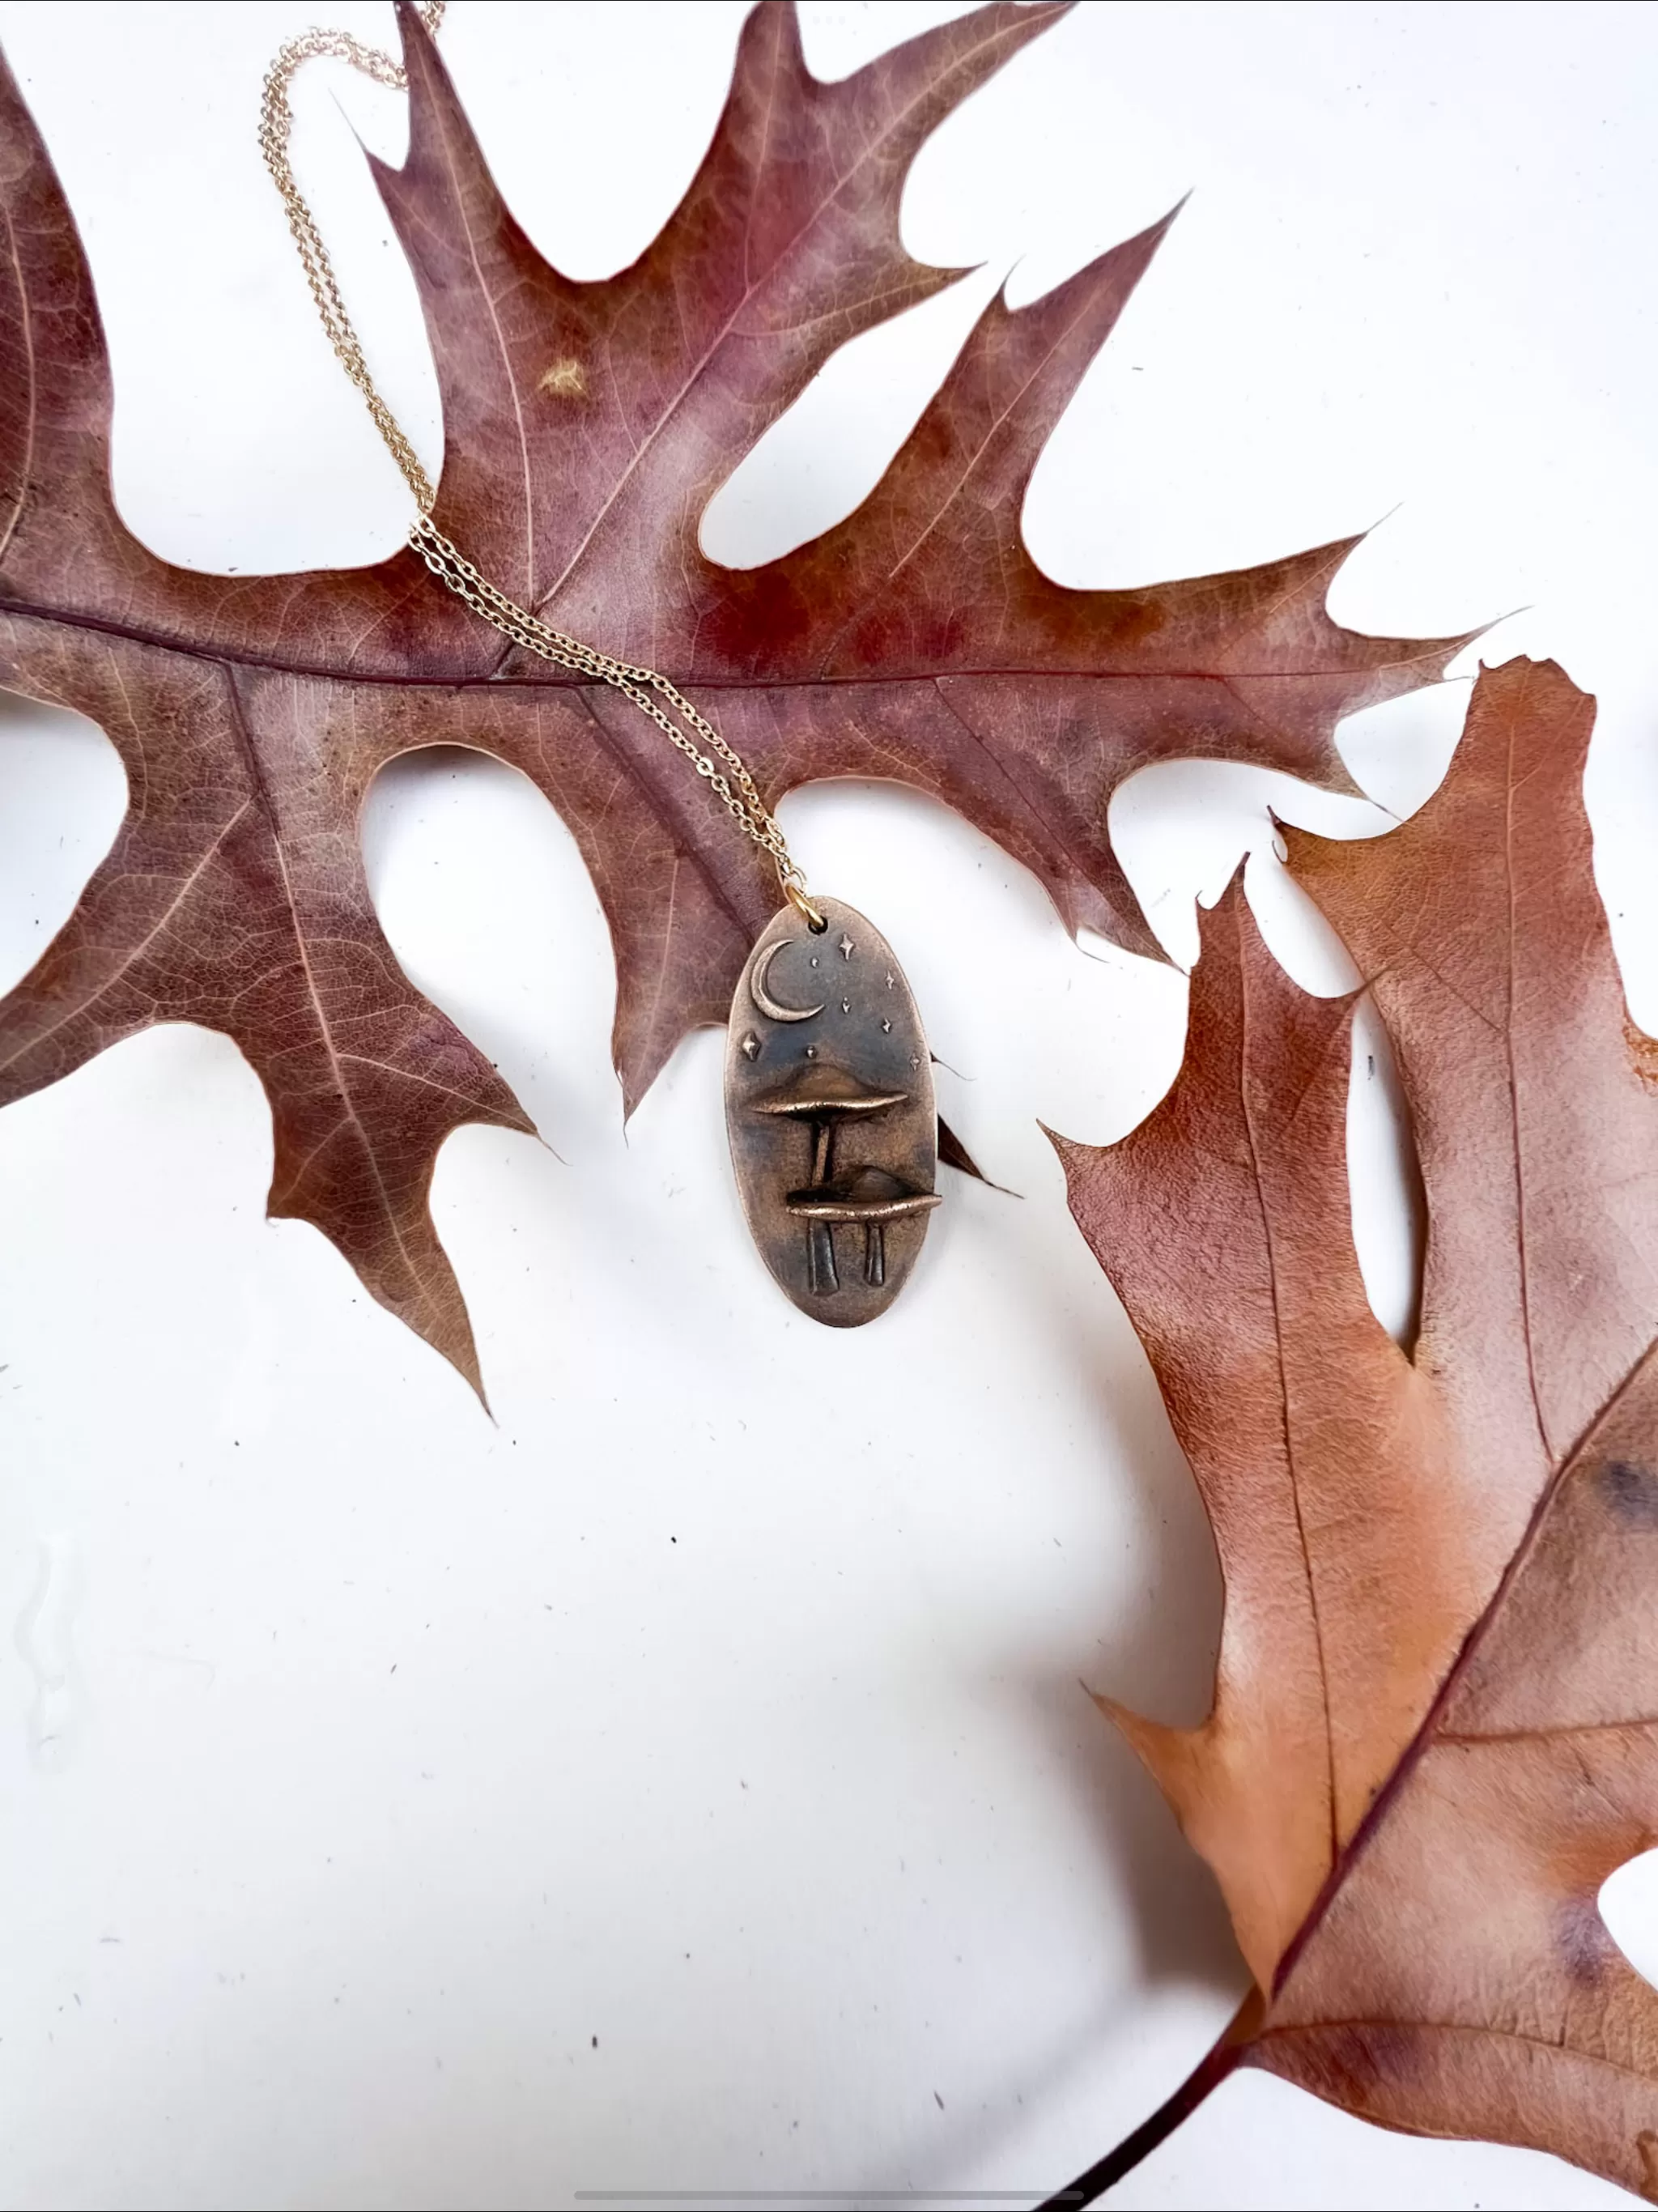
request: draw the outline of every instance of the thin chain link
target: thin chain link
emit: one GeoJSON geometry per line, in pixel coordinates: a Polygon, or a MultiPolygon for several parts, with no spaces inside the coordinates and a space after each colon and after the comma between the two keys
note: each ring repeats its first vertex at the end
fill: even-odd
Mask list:
{"type": "MultiPolygon", "coordinates": [[[[404,431],[374,384],[342,296],[326,246],[293,173],[288,152],[293,123],[290,94],[291,79],[307,59],[324,56],[345,61],[385,87],[407,90],[406,70],[392,56],[338,30],[313,27],[283,45],[266,74],[260,111],[259,143],[267,165],[283,203],[312,295],[336,355],[364,399],[380,434],[412,490],[422,517],[435,505],[436,492],[404,431]]],[[[437,33],[446,0],[426,0],[419,11],[429,33],[437,33]]]]}
{"type": "MultiPolygon", "coordinates": [[[[343,298],[326,246],[294,174],[288,152],[292,130],[291,81],[304,62],[319,56],[346,61],[385,87],[407,89],[406,70],[393,57],[341,31],[314,27],[283,45],[266,74],[260,113],[259,143],[284,206],[311,292],[330,342],[414,495],[420,514],[408,537],[410,546],[434,577],[508,640],[553,665],[610,686],[629,700],[691,763],[746,837],[772,859],[786,896],[817,927],[823,919],[806,896],[805,876],[790,854],[786,840],[741,757],[667,678],[653,669],[629,664],[552,628],[489,582],[430,520],[437,493],[404,430],[376,386],[343,298]]],[[[437,33],[446,0],[425,0],[419,11],[428,32],[437,33]]]]}
{"type": "Polygon", "coordinates": [[[665,675],[649,668],[623,662],[546,624],[490,583],[424,515],[410,532],[410,543],[431,572],[470,607],[510,640],[551,663],[604,683],[621,692],[689,759],[748,837],[774,859],[783,887],[804,890],[804,878],[790,856],[781,830],[766,807],[749,770],[736,751],[665,675]],[[659,697],[732,772],[730,779],[658,702],[659,697]]]}

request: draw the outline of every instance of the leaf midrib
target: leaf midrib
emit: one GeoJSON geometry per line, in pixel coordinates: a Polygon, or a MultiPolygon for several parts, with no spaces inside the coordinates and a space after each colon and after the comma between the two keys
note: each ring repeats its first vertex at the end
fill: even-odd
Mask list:
{"type": "Polygon", "coordinates": [[[1526,2049],[1543,2051],[1555,2057],[1569,2057],[1582,2063],[1601,2067],[1650,2087],[1653,2076],[1648,2072],[1582,2047],[1487,2023],[1444,2021],[1405,2018],[1354,2017],[1289,2023],[1264,2028],[1254,2039],[1258,2045],[1339,2033],[1375,2031],[1478,2038],[1515,2044],[1526,2049]]]}
{"type": "Polygon", "coordinates": [[[1325,1745],[1328,1851],[1332,1866],[1339,1863],[1340,1846],[1333,1725],[1331,1711],[1329,1669],[1313,1560],[1302,1506],[1299,1469],[1291,1413],[1291,1383],[1284,1348],[1284,1327],[1278,1291],[1278,1264],[1250,1096],[1250,993],[1248,960],[1239,961],[1241,1008],[1238,1092],[1253,1185],[1266,1247],[1278,1386],[1279,1421],[1286,1470],[1318,1663],[1320,1701],[1325,1745]]]}
{"type": "MultiPolygon", "coordinates": [[[[1226,688],[1237,682],[1354,681],[1361,676],[1384,674],[1439,657],[1442,641],[1427,641],[1430,650],[1394,661],[1341,666],[1241,671],[1154,665],[1118,668],[1075,666],[1046,659],[1042,665],[903,665],[866,674],[790,674],[772,678],[730,674],[677,679],[707,693],[830,690],[1011,678],[1036,683],[1200,682],[1226,688]]],[[[74,632],[93,632],[191,659],[336,684],[413,690],[582,691],[601,688],[573,675],[503,676],[492,673],[428,676],[288,659],[185,639],[94,614],[9,598],[0,592],[0,617],[33,621],[74,632]]],[[[1215,757],[1194,744],[1190,757],[1215,757]]]]}
{"type": "Polygon", "coordinates": [[[0,540],[0,562],[3,560],[27,507],[32,479],[39,420],[39,377],[32,304],[18,246],[15,227],[9,207],[4,213],[7,245],[16,283],[21,332],[27,362],[27,435],[18,477],[15,502],[0,540]]]}
{"type": "Polygon", "coordinates": [[[354,1132],[369,1170],[380,1211],[422,1313],[435,1322],[438,1314],[431,1290],[407,1247],[382,1174],[377,1152],[353,1097],[313,966],[288,871],[279,817],[271,800],[259,755],[246,722],[234,677],[227,671],[228,718],[246,762],[252,784],[252,799],[264,816],[282,887],[297,955],[320,1039],[334,1076],[337,1097],[343,1110],[343,1123],[311,1151],[295,1172],[301,1176],[343,1125],[354,1132]]]}

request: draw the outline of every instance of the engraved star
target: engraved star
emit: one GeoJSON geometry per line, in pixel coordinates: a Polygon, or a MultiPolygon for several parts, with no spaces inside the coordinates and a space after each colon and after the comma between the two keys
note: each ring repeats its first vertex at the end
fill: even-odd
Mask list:
{"type": "Polygon", "coordinates": [[[920,1063],[920,1055],[913,1053],[909,1058],[909,1063],[913,1071],[918,1069],[920,1063]]]}
{"type": "Polygon", "coordinates": [[[892,971],[888,971],[885,979],[886,988],[890,990],[895,988],[896,978],[892,971]]]}
{"type": "Polygon", "coordinates": [[[760,1051],[760,1040],[751,1030],[744,1040],[740,1049],[751,1062],[760,1051]]]}
{"type": "Polygon", "coordinates": [[[814,1045],[807,1045],[805,1049],[805,1056],[809,1060],[815,1060],[818,1055],[818,1048],[814,1045]]]}
{"type": "Polygon", "coordinates": [[[844,959],[849,961],[855,946],[854,941],[851,939],[848,935],[843,933],[838,947],[844,959]]]}
{"type": "Polygon", "coordinates": [[[881,1024],[881,1028],[884,1033],[890,1033],[893,1025],[890,1019],[884,1019],[881,1024]]]}
{"type": "Polygon", "coordinates": [[[851,1010],[851,1003],[849,999],[843,999],[841,1003],[842,1013],[847,1015],[851,1010]]]}

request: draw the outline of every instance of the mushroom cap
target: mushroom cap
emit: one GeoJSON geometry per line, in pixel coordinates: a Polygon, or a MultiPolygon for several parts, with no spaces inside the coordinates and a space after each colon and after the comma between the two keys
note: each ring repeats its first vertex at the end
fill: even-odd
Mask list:
{"type": "Polygon", "coordinates": [[[847,1170],[823,1183],[790,1193],[786,1202],[788,1213],[801,1218],[834,1223],[882,1223],[926,1212],[941,1203],[939,1194],[917,1188],[878,1166],[861,1165],[847,1170]]]}
{"type": "Polygon", "coordinates": [[[787,1081],[751,1103],[749,1110],[770,1116],[824,1117],[878,1112],[905,1103],[907,1093],[875,1091],[838,1065],[818,1066],[803,1061],[787,1081]]]}

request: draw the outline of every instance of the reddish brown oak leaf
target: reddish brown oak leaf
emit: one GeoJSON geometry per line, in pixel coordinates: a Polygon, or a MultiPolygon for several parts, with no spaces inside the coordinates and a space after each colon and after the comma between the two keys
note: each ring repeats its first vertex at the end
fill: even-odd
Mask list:
{"type": "MultiPolygon", "coordinates": [[[[883,481],[852,518],[780,561],[736,573],[702,555],[697,529],[710,496],[840,345],[955,280],[908,257],[899,240],[899,193],[917,148],[955,106],[1065,9],[993,5],[908,42],[838,84],[807,72],[792,9],[763,3],[744,27],[729,100],[687,197],[639,262],[606,283],[572,283],[538,256],[499,197],[431,40],[404,9],[412,134],[406,163],[374,171],[416,277],[439,371],[446,441],[436,520],[497,584],[570,630],[671,675],[749,759],[768,801],[822,776],[890,778],[945,799],[1037,874],[1065,916],[1145,953],[1156,949],[1107,838],[1111,791],[1141,764],[1176,755],[1221,755],[1344,786],[1333,732],[1339,717],[1436,677],[1459,643],[1360,637],[1327,617],[1323,593],[1347,544],[1236,574],[1123,592],[1069,591],[1045,578],[1021,544],[1019,503],[1043,442],[1153,254],[1163,226],[1114,249],[1024,311],[993,303],[883,481]]],[[[169,568],[123,529],[109,495],[109,374],[88,273],[59,185],[9,77],[0,103],[0,683],[93,717],[117,745],[130,779],[127,819],[58,939],[0,1007],[0,1103],[28,1094],[151,1023],[189,1019],[229,1034],[264,1084],[276,1127],[270,1212],[309,1220],[337,1244],[374,1294],[478,1382],[465,1306],[427,1210],[437,1150],[462,1123],[529,1124],[489,1062],[403,975],[374,919],[358,846],[358,813],[378,769],[402,750],[446,742],[489,751],[531,777],[570,826],[599,890],[618,962],[614,1054],[629,1109],[690,1026],[720,1021],[749,946],[778,901],[769,872],[655,731],[623,701],[520,654],[436,584],[408,550],[367,571],[230,580],[169,568]]]]}
{"type": "Polygon", "coordinates": [[[1175,1732],[1116,1712],[1223,1885],[1258,1993],[1184,2090],[1084,2183],[1084,2197],[1119,2176],[1236,2064],[1261,2065],[1363,2117],[1418,2133],[1478,2136],[1551,2150],[1658,2201],[1658,1995],[1617,1948],[1597,1905],[1605,1877],[1658,1838],[1658,1170],[1650,1044],[1631,1024],[1594,878],[1581,783],[1594,707],[1554,665],[1517,660],[1481,675],[1448,781],[1418,815],[1386,838],[1340,845],[1288,830],[1291,866],[1343,933],[1388,1026],[1410,1109],[1430,1218],[1419,1339],[1407,1358],[1370,1315],[1352,1249],[1345,1157],[1347,1004],[1302,997],[1265,953],[1236,890],[1205,927],[1185,1069],[1164,1104],[1117,1148],[1063,1146],[1075,1213],[1141,1334],[1211,1516],[1226,1581],[1214,1711],[1201,1729],[1175,1732]]]}

